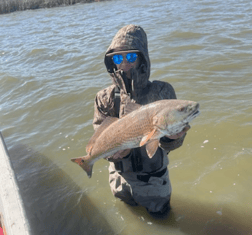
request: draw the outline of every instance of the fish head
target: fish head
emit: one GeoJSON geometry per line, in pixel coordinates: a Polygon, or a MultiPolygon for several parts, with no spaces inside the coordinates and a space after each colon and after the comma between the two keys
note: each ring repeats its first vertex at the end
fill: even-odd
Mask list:
{"type": "Polygon", "coordinates": [[[193,101],[179,100],[172,100],[171,102],[167,102],[167,106],[166,106],[155,115],[153,119],[154,125],[162,134],[163,136],[166,135],[173,135],[177,134],[183,130],[188,124],[191,121],[195,118],[200,114],[199,109],[199,105],[198,103],[193,101]]]}

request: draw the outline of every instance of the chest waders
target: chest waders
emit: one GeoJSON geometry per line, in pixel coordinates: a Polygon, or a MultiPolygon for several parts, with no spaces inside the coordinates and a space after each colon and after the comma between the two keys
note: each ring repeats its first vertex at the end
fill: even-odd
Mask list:
{"type": "MultiPolygon", "coordinates": [[[[163,162],[164,158],[163,151],[160,147],[157,150],[157,151],[154,156],[150,159],[147,154],[145,147],[144,145],[143,147],[135,148],[130,152],[130,154],[125,157],[120,161],[114,163],[116,169],[119,174],[129,171],[132,171],[138,173],[142,174],[141,175],[137,175],[137,178],[142,181],[147,182],[149,181],[150,177],[161,177],[166,173],[167,169],[167,166],[165,169],[161,170],[163,167],[163,162]]],[[[116,115],[119,119],[120,107],[120,91],[118,87],[115,88],[114,96],[114,100],[116,115]]]]}

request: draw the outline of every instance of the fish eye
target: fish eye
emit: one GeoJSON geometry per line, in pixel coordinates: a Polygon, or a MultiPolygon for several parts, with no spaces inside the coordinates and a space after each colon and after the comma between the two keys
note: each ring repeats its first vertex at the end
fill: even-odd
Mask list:
{"type": "Polygon", "coordinates": [[[179,107],[179,109],[177,109],[181,112],[184,112],[186,108],[184,107],[179,107]]]}

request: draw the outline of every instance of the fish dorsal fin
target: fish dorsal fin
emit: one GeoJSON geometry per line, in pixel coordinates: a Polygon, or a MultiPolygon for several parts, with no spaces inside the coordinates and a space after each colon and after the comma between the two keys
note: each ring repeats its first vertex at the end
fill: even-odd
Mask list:
{"type": "Polygon", "coordinates": [[[113,123],[119,119],[116,117],[107,117],[101,124],[97,129],[89,141],[86,147],[86,152],[89,153],[90,153],[96,140],[105,129],[113,123]]]}
{"type": "Polygon", "coordinates": [[[133,111],[134,111],[140,108],[142,105],[135,103],[131,102],[127,102],[127,104],[125,106],[124,111],[124,115],[126,115],[132,112],[133,111]]]}
{"type": "Polygon", "coordinates": [[[159,144],[159,139],[157,139],[152,141],[146,145],[146,151],[148,155],[149,158],[152,158],[155,154],[158,148],[159,144]]]}

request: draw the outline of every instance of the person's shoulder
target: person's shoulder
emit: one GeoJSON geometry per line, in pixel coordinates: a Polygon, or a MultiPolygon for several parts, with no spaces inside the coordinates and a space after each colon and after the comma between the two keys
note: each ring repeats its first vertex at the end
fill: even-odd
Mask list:
{"type": "Polygon", "coordinates": [[[165,89],[169,89],[174,90],[174,89],[170,83],[162,81],[156,80],[155,80],[151,82],[151,85],[152,87],[160,90],[165,89]]]}
{"type": "Polygon", "coordinates": [[[153,92],[157,92],[159,95],[161,100],[162,99],[175,99],[176,97],[175,91],[173,87],[170,83],[162,81],[155,80],[150,83],[150,88],[152,91],[153,92]]]}
{"type": "Polygon", "coordinates": [[[102,98],[107,97],[107,98],[111,96],[112,95],[114,95],[114,91],[116,86],[115,85],[111,85],[111,86],[105,88],[99,91],[96,95],[97,98],[102,98]]]}
{"type": "Polygon", "coordinates": [[[106,106],[107,106],[107,104],[111,103],[114,97],[114,91],[116,86],[115,85],[111,85],[111,86],[105,88],[101,90],[96,94],[96,98],[95,98],[97,102],[97,103],[102,104],[106,106]]]}

